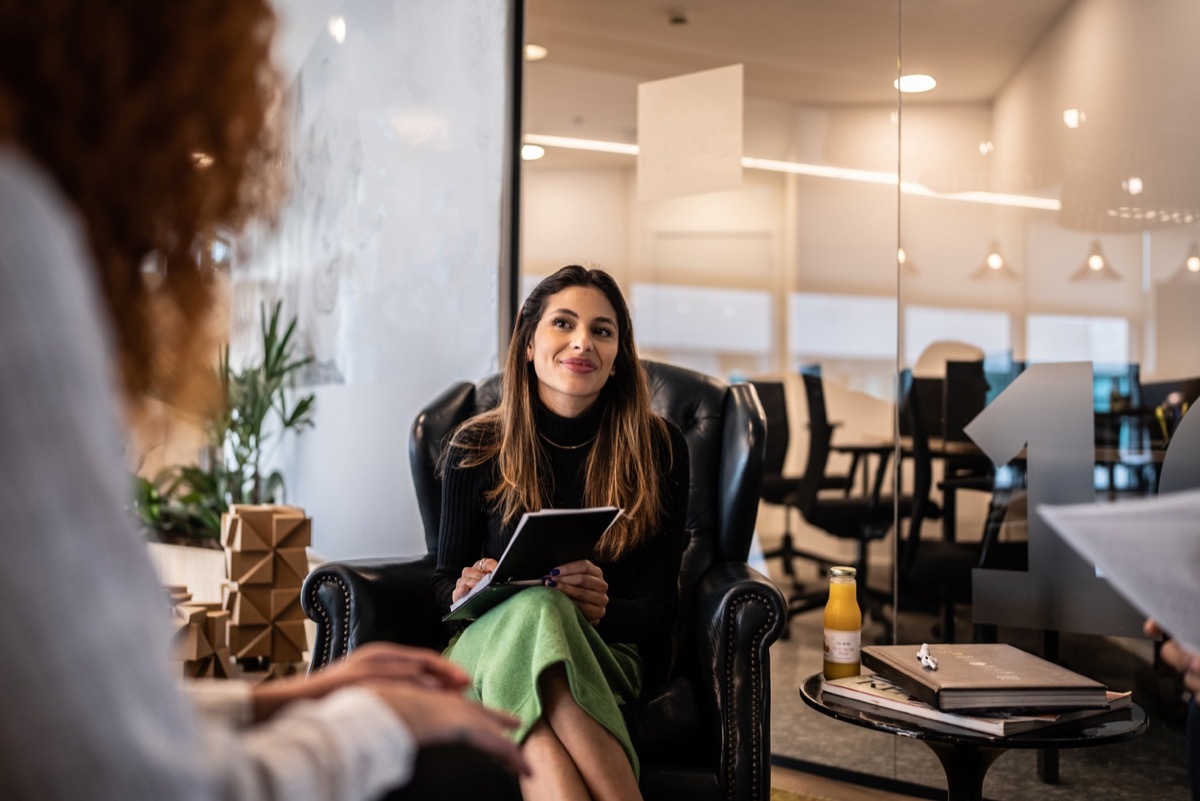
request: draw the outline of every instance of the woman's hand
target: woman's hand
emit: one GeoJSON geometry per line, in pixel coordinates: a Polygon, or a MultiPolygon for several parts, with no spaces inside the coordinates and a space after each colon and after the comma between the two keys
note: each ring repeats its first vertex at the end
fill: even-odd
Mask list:
{"type": "Polygon", "coordinates": [[[255,720],[264,720],[286,705],[296,700],[321,698],[340,688],[369,682],[373,684],[399,683],[434,691],[463,691],[470,682],[469,676],[458,666],[444,659],[433,650],[384,642],[371,642],[350,652],[346,658],[308,676],[295,676],[256,685],[251,692],[255,720]]]}
{"type": "MultiPolygon", "coordinates": [[[[1168,639],[1163,643],[1160,653],[1161,658],[1164,662],[1182,673],[1185,685],[1192,693],[1200,693],[1200,654],[1195,654],[1180,647],[1174,639],[1168,639]]],[[[1144,630],[1148,636],[1168,636],[1153,619],[1148,619],[1144,625],[1144,630]]]]}
{"type": "Polygon", "coordinates": [[[461,576],[456,582],[452,595],[452,601],[456,602],[474,587],[487,574],[495,570],[498,563],[497,560],[485,557],[470,566],[463,568],[461,576]]]}
{"type": "Polygon", "coordinates": [[[569,596],[592,625],[597,625],[605,614],[608,601],[607,590],[608,586],[599,567],[588,560],[579,560],[561,566],[551,573],[552,585],[569,596]]]}
{"type": "Polygon", "coordinates": [[[255,720],[263,720],[293,701],[319,698],[347,686],[360,686],[371,690],[402,720],[420,747],[444,744],[464,744],[491,755],[510,771],[527,775],[530,769],[521,752],[505,732],[520,726],[517,719],[468,700],[462,695],[470,680],[467,673],[432,650],[374,641],[354,650],[344,659],[310,676],[296,676],[255,686],[251,691],[255,720]]]}
{"type": "Polygon", "coordinates": [[[531,769],[521,750],[506,733],[521,724],[517,718],[468,700],[459,692],[436,691],[396,682],[384,682],[365,685],[380,696],[406,725],[419,747],[459,744],[470,746],[491,756],[510,772],[527,776],[531,774],[531,769]]]}

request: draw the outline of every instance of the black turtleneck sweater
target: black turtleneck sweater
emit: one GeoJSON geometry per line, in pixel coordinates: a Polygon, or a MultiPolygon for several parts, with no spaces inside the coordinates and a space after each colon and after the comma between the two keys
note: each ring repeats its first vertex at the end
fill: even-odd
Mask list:
{"type": "MultiPolygon", "coordinates": [[[[597,630],[607,642],[636,644],[645,662],[647,684],[664,679],[678,603],[678,579],[685,542],[685,525],[689,477],[687,442],[674,424],[667,420],[670,442],[659,444],[658,454],[661,508],[658,525],[641,547],[614,563],[594,560],[608,583],[608,606],[597,630]]],[[[451,445],[443,484],[437,570],[432,585],[437,608],[448,611],[454,586],[463,568],[483,557],[500,558],[516,525],[504,525],[484,496],[499,481],[496,460],[471,468],[458,467],[464,453],[451,445]]],[[[602,401],[576,418],[562,418],[535,402],[535,416],[541,445],[553,478],[550,508],[579,508],[583,506],[586,462],[601,422],[602,401]]]]}

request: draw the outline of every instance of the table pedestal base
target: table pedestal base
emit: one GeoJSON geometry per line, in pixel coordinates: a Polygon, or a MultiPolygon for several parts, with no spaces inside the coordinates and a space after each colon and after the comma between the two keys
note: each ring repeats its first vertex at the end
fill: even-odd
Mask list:
{"type": "Polygon", "coordinates": [[[981,747],[965,744],[926,740],[921,741],[934,752],[941,763],[947,779],[948,801],[982,801],[982,787],[987,771],[997,758],[1009,749],[1001,747],[981,747]]]}

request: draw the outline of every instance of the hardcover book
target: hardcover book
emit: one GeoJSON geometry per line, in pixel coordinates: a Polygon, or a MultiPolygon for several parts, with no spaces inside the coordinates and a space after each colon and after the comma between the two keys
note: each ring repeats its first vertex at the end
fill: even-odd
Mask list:
{"type": "Polygon", "coordinates": [[[933,722],[997,737],[1004,737],[1087,718],[1131,706],[1131,692],[1108,692],[1106,705],[1100,708],[1025,715],[1006,712],[981,712],[973,714],[961,714],[939,710],[913,696],[897,685],[877,675],[862,675],[823,681],[822,694],[836,696],[836,700],[858,708],[873,707],[887,709],[901,719],[910,718],[923,725],[933,722]]]}
{"type": "Polygon", "coordinates": [[[474,620],[499,603],[527,586],[539,586],[549,571],[563,564],[590,557],[598,541],[623,512],[618,507],[593,507],[578,509],[549,509],[524,514],[494,571],[485,575],[475,587],[453,604],[443,621],[474,620]]]}
{"type": "Polygon", "coordinates": [[[973,710],[1042,711],[1105,707],[1107,700],[1107,689],[1103,684],[1007,644],[936,644],[928,646],[938,669],[925,668],[917,657],[918,645],[865,646],[862,650],[862,664],[934,708],[955,711],[973,710]]]}

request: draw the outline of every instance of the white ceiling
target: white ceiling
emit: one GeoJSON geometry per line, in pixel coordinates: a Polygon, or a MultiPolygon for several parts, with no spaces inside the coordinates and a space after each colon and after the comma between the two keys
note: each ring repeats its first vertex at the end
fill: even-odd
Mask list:
{"type": "MultiPolygon", "coordinates": [[[[524,132],[623,143],[637,142],[636,84],[734,64],[744,65],[744,152],[757,157],[797,159],[877,171],[894,170],[896,158],[895,109],[906,110],[903,149],[907,176],[943,191],[981,189],[1055,196],[1064,204],[1061,225],[1088,230],[1130,230],[1193,223],[1200,218],[1200,153],[1194,145],[1200,110],[1200,54],[1192,41],[1200,19],[1200,4],[1189,0],[677,0],[526,0],[526,39],[548,47],[549,58],[525,65],[524,132]],[[933,74],[938,88],[925,94],[900,96],[891,85],[897,74],[933,74]],[[1063,125],[1064,109],[1086,109],[1087,123],[1075,132],[1063,125]],[[1123,182],[1136,175],[1144,188],[1135,198],[1123,182]]],[[[579,163],[616,163],[611,155],[560,151],[532,169],[579,163]]]]}
{"type": "MultiPolygon", "coordinates": [[[[685,0],[675,5],[654,0],[526,0],[526,40],[542,44],[550,50],[548,61],[526,65],[534,88],[541,65],[549,64],[615,73],[644,82],[737,63],[745,64],[745,96],[799,104],[828,106],[897,103],[892,84],[900,63],[904,73],[923,72],[936,76],[940,86],[926,95],[905,97],[915,103],[989,103],[1073,0],[738,0],[685,0]],[[686,19],[686,24],[671,24],[672,17],[686,19]]],[[[586,104],[587,96],[559,98],[559,102],[586,104]]]]}

